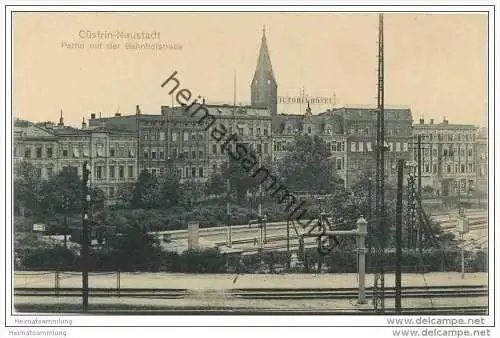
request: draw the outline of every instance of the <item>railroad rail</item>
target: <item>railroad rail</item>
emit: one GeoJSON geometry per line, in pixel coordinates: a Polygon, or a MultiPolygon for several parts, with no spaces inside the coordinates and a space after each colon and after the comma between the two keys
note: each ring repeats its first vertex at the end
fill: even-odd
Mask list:
{"type": "MultiPolygon", "coordinates": [[[[248,299],[345,299],[357,298],[358,288],[249,288],[247,289],[229,289],[224,291],[232,297],[248,299]]],[[[488,297],[488,287],[480,285],[472,285],[470,286],[453,286],[407,287],[403,288],[402,295],[405,298],[461,298],[484,297],[488,297]]],[[[89,297],[121,297],[144,298],[167,299],[180,299],[189,297],[190,293],[189,289],[156,289],[134,288],[91,288],[89,291],[89,297]]],[[[82,293],[82,288],[32,288],[23,287],[14,289],[14,297],[79,297],[82,293]]],[[[391,287],[385,289],[387,297],[393,297],[395,293],[395,288],[391,287]]],[[[373,290],[370,286],[366,291],[368,296],[372,295],[373,290]]]]}

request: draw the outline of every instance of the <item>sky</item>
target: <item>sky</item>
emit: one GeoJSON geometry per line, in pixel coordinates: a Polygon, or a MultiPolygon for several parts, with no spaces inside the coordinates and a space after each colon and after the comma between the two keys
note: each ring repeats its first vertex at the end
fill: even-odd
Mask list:
{"type": "MultiPolygon", "coordinates": [[[[61,109],[66,123],[77,126],[92,113],[111,116],[118,112],[125,114],[135,113],[135,106],[140,105],[143,113],[159,114],[161,105],[172,105],[172,98],[161,85],[175,70],[182,87],[206,98],[207,103],[233,103],[235,95],[237,103],[250,103],[250,85],[255,70],[264,24],[279,97],[298,97],[302,87],[309,97],[335,97],[335,106],[377,105],[377,81],[378,15],[373,13],[80,13],[13,13],[13,113],[15,117],[32,121],[58,121],[61,109]],[[125,48],[126,43],[142,42],[131,38],[85,39],[87,32],[157,32],[158,39],[141,40],[144,43],[160,43],[181,46],[181,49],[135,50],[125,48]],[[102,42],[102,49],[90,48],[90,44],[102,42]],[[83,44],[83,48],[68,48],[74,44],[83,44]],[[113,49],[107,48],[110,42],[120,47],[113,49]]],[[[438,122],[445,117],[452,123],[487,125],[487,77],[488,19],[486,14],[389,13],[384,15],[385,67],[385,103],[389,106],[411,106],[414,121],[433,118],[438,122]]],[[[279,104],[278,113],[303,113],[306,107],[296,104],[279,104]]],[[[313,114],[321,112],[334,105],[311,105],[313,114]]]]}

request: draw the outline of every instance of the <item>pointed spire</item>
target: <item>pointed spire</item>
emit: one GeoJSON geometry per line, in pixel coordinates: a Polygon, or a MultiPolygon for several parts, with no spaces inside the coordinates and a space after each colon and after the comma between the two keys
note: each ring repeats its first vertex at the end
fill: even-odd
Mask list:
{"type": "Polygon", "coordinates": [[[256,77],[260,75],[269,74],[274,81],[275,79],[273,71],[269,52],[267,44],[266,33],[265,24],[263,28],[262,38],[261,43],[257,65],[254,77],[256,77]]]}
{"type": "Polygon", "coordinates": [[[60,115],[60,117],[58,125],[60,126],[64,126],[63,112],[61,108],[60,115]]]}
{"type": "Polygon", "coordinates": [[[307,105],[305,117],[306,115],[306,117],[310,117],[312,115],[311,111],[310,104],[309,100],[307,100],[307,105]]]}

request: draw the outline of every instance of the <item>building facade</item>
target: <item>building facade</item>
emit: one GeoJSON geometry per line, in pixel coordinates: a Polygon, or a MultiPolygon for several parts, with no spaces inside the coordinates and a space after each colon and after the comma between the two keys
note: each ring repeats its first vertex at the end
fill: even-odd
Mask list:
{"type": "Polygon", "coordinates": [[[479,195],[484,195],[488,193],[488,132],[487,128],[479,128],[476,138],[477,144],[477,152],[476,157],[477,161],[476,180],[475,193],[479,195]]]}
{"type": "Polygon", "coordinates": [[[161,114],[142,114],[137,106],[136,116],[118,116],[96,119],[92,117],[89,121],[90,126],[104,125],[109,128],[124,128],[135,133],[139,156],[138,161],[138,171],[147,170],[154,175],[162,175],[166,168],[171,167],[175,168],[178,172],[181,182],[190,181],[197,183],[205,183],[215,173],[222,173],[227,163],[228,158],[225,141],[233,134],[237,135],[238,142],[247,144],[248,149],[253,149],[264,156],[272,157],[272,119],[270,111],[266,108],[261,108],[250,106],[237,106],[204,104],[202,109],[201,105],[175,107],[161,106],[161,114]],[[216,128],[225,130],[224,135],[220,140],[212,133],[216,128]],[[206,119],[214,122],[209,126],[205,124],[206,119]]]}
{"type": "Polygon", "coordinates": [[[59,148],[59,141],[56,135],[52,131],[33,125],[25,127],[14,127],[13,136],[13,145],[12,154],[15,169],[22,161],[30,162],[34,167],[36,174],[41,179],[47,179],[59,171],[60,166],[58,158],[59,148]]]}
{"type": "Polygon", "coordinates": [[[441,123],[436,124],[432,119],[426,124],[424,120],[420,119],[418,124],[413,125],[413,133],[414,135],[412,147],[415,162],[418,158],[418,135],[421,139],[421,153],[422,189],[427,189],[437,196],[460,196],[467,195],[474,186],[477,179],[477,142],[476,137],[477,131],[477,127],[473,125],[455,124],[450,124],[448,120],[444,119],[441,123]]]}
{"type": "Polygon", "coordinates": [[[274,162],[277,166],[286,154],[289,145],[293,144],[297,135],[308,135],[312,137],[317,136],[321,138],[325,141],[326,150],[334,164],[335,172],[347,185],[347,172],[346,168],[347,160],[347,150],[346,145],[347,137],[342,127],[341,119],[337,116],[329,114],[329,112],[317,115],[313,115],[310,107],[308,106],[304,115],[288,115],[282,114],[273,117],[273,140],[274,162]]]}
{"type": "MultiPolygon", "coordinates": [[[[345,136],[346,183],[346,187],[350,188],[365,175],[375,178],[376,174],[377,117],[378,113],[377,109],[371,107],[355,106],[349,106],[331,110],[325,113],[337,117],[345,136]]],[[[408,146],[411,139],[412,114],[410,108],[387,108],[384,110],[385,126],[385,137],[384,168],[387,181],[392,184],[396,184],[397,174],[397,163],[399,159],[407,160],[411,160],[411,154],[408,146]]]]}
{"type": "Polygon", "coordinates": [[[120,198],[120,193],[128,184],[135,183],[137,176],[136,138],[134,133],[105,128],[101,126],[88,127],[84,123],[81,129],[65,126],[61,118],[60,122],[56,125],[49,123],[26,127],[16,127],[14,131],[14,164],[18,165],[21,161],[27,161],[33,164],[37,173],[41,179],[47,179],[63,170],[71,170],[82,176],[84,162],[88,161],[91,167],[92,173],[91,183],[93,187],[101,189],[105,194],[107,202],[114,203],[120,198]]]}

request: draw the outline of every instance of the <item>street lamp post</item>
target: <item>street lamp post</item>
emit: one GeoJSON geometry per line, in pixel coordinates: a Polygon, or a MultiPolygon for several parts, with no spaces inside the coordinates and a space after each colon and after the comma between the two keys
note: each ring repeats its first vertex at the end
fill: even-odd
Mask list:
{"type": "Polygon", "coordinates": [[[370,176],[368,179],[368,220],[372,221],[371,220],[372,216],[372,179],[370,176]]]}

